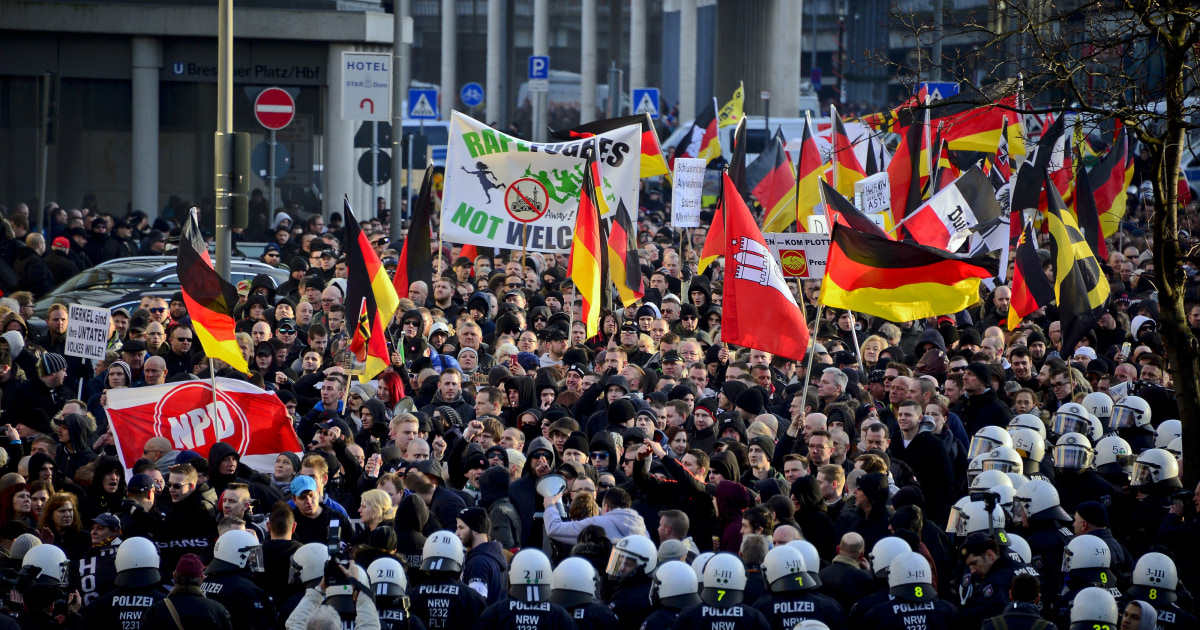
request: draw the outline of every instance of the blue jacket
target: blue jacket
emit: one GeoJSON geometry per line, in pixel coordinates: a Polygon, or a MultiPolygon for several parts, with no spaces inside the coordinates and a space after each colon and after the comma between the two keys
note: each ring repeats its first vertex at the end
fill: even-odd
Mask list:
{"type": "Polygon", "coordinates": [[[469,587],[482,595],[489,605],[506,597],[505,589],[507,568],[508,564],[502,552],[502,547],[499,542],[490,541],[467,551],[462,572],[462,581],[469,587]]]}

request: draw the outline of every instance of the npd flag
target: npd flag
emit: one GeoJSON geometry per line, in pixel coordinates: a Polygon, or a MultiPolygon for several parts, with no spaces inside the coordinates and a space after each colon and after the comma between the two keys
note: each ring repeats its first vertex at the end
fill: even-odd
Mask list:
{"type": "Polygon", "coordinates": [[[451,120],[447,153],[441,223],[445,241],[494,248],[566,254],[570,251],[586,159],[593,156],[601,171],[597,186],[604,195],[600,207],[611,209],[599,218],[607,219],[622,206],[627,209],[629,222],[636,225],[642,144],[642,127],[636,123],[577,140],[549,143],[536,143],[511,137],[456,112],[451,120]]]}
{"type": "Polygon", "coordinates": [[[173,449],[194,451],[206,458],[212,445],[221,440],[234,447],[241,456],[241,461],[257,470],[270,473],[279,452],[304,452],[284,404],[276,396],[242,381],[217,378],[217,398],[214,406],[212,380],[192,381],[137,388],[113,389],[108,392],[106,410],[112,427],[118,453],[128,476],[132,474],[132,466],[142,455],[144,442],[157,436],[171,440],[173,449]]]}

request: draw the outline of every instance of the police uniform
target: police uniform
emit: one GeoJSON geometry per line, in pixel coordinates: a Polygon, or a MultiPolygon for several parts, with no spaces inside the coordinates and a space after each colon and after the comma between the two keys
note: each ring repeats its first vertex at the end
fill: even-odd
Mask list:
{"type": "MultiPolygon", "coordinates": [[[[566,611],[560,606],[549,601],[525,602],[514,599],[505,599],[487,607],[474,625],[475,630],[575,630],[576,626],[566,611]]],[[[452,630],[458,630],[457,626],[452,630]]]]}
{"type": "Polygon", "coordinates": [[[673,630],[770,630],[771,626],[766,617],[760,612],[754,608],[743,604],[738,604],[724,608],[717,608],[702,602],[680,612],[673,626],[673,630]]]}
{"type": "Polygon", "coordinates": [[[1018,564],[1002,550],[985,577],[979,578],[967,571],[962,577],[960,590],[961,614],[965,627],[978,627],[984,619],[1001,614],[1010,600],[1008,594],[1013,578],[1020,573],[1029,573],[1028,568],[1018,564]]]}
{"type": "Polygon", "coordinates": [[[752,606],[767,618],[772,630],[791,630],[802,621],[809,620],[821,621],[833,630],[845,627],[845,619],[841,605],[829,596],[811,590],[768,594],[758,599],[752,606]]]}
{"type": "Polygon", "coordinates": [[[1048,603],[1057,595],[1056,591],[1062,582],[1061,572],[1063,552],[1073,533],[1057,521],[1030,521],[1042,525],[1042,527],[1026,530],[1023,534],[1031,549],[1031,559],[1030,566],[1040,574],[1043,593],[1043,602],[1048,603]]]}
{"type": "Polygon", "coordinates": [[[152,630],[142,623],[146,613],[153,604],[167,597],[167,592],[156,585],[145,587],[119,587],[101,596],[95,597],[83,610],[83,616],[92,630],[152,630]]]}
{"type": "Polygon", "coordinates": [[[276,624],[276,612],[274,604],[264,590],[255,583],[244,569],[223,571],[215,571],[205,577],[202,588],[207,597],[224,605],[229,612],[233,625],[237,628],[260,629],[272,627],[276,624]]]}
{"type": "Polygon", "coordinates": [[[958,612],[953,605],[944,600],[936,599],[920,602],[908,602],[888,594],[888,601],[874,606],[864,615],[862,628],[869,628],[873,630],[954,630],[975,627],[967,624],[960,625],[958,612]]]}
{"type": "MultiPolygon", "coordinates": [[[[590,602],[583,605],[565,609],[578,630],[611,630],[618,627],[619,619],[608,607],[596,602],[590,602]]],[[[651,628],[660,628],[669,627],[670,623],[674,618],[673,614],[665,625],[647,626],[651,628]]]]}
{"type": "Polygon", "coordinates": [[[389,608],[377,607],[377,611],[381,630],[427,630],[426,626],[420,618],[415,615],[407,608],[389,608]]]}
{"type": "Polygon", "coordinates": [[[649,576],[640,574],[623,578],[615,587],[607,603],[620,622],[617,627],[623,630],[640,630],[643,623],[653,610],[650,600],[651,580],[649,576]]]}
{"type": "Polygon", "coordinates": [[[410,588],[408,594],[410,601],[410,612],[424,622],[428,630],[460,630],[473,627],[486,607],[486,600],[476,591],[468,587],[459,580],[437,576],[422,584],[410,588]]]}

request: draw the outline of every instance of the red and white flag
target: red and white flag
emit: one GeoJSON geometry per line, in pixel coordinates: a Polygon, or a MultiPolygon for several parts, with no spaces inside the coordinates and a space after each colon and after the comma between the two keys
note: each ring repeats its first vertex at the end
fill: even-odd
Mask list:
{"type": "Polygon", "coordinates": [[[1001,212],[992,184],[976,165],[909,214],[908,218],[901,223],[917,243],[954,252],[969,237],[969,230],[979,224],[987,222],[999,216],[1001,212]]]}
{"type": "Polygon", "coordinates": [[[234,447],[241,456],[241,462],[259,471],[271,473],[278,453],[286,451],[300,453],[303,449],[286,408],[275,394],[262,390],[244,381],[217,378],[217,399],[214,406],[212,381],[208,380],[189,381],[154,386],[108,390],[106,408],[120,459],[128,477],[132,474],[132,466],[142,455],[145,441],[157,436],[171,440],[173,449],[193,451],[206,458],[212,445],[221,440],[234,447]]]}
{"type": "Polygon", "coordinates": [[[721,332],[723,341],[740,346],[756,349],[797,360],[804,360],[810,338],[810,334],[803,315],[786,283],[781,269],[744,202],[728,175],[724,173],[721,206],[725,219],[726,255],[725,298],[721,332]]]}

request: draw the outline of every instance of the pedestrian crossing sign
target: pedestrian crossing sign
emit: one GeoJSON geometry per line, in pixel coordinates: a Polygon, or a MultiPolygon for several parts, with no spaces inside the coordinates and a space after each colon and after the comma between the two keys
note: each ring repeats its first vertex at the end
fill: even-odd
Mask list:
{"type": "Polygon", "coordinates": [[[660,112],[659,103],[660,103],[659,92],[658,88],[634,88],[631,95],[634,106],[633,114],[639,114],[646,113],[650,114],[651,118],[657,120],[660,112]]]}
{"type": "Polygon", "coordinates": [[[409,107],[408,118],[422,120],[434,120],[438,119],[438,111],[436,105],[438,98],[438,91],[435,89],[410,89],[408,101],[409,107]]]}

